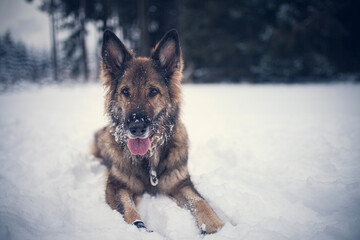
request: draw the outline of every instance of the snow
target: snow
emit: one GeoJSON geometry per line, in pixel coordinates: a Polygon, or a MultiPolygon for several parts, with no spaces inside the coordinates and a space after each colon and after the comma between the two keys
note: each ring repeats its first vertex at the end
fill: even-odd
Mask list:
{"type": "Polygon", "coordinates": [[[148,227],[155,232],[147,233],[125,223],[120,214],[110,209],[104,201],[105,168],[87,153],[94,132],[107,122],[103,114],[104,89],[98,84],[69,86],[48,86],[0,94],[0,239],[206,239],[210,240],[229,239],[360,239],[360,86],[349,84],[320,85],[185,85],[182,116],[190,136],[189,170],[195,185],[225,223],[224,228],[218,233],[202,237],[190,212],[177,206],[173,201],[164,196],[155,197],[145,194],[137,209],[148,227]]]}

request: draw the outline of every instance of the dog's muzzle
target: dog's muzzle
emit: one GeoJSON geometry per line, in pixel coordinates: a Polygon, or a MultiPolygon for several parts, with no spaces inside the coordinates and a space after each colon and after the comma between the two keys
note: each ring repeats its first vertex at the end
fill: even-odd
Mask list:
{"type": "Polygon", "coordinates": [[[145,155],[148,151],[150,147],[151,143],[150,138],[150,127],[149,127],[151,122],[149,118],[145,115],[140,113],[132,113],[128,118],[126,122],[127,123],[126,128],[126,130],[128,138],[127,145],[130,151],[133,155],[141,155],[141,156],[145,155]]]}
{"type": "Polygon", "coordinates": [[[141,139],[150,137],[150,127],[151,123],[150,118],[149,119],[146,115],[139,113],[133,113],[127,118],[126,123],[127,123],[125,129],[127,130],[127,134],[130,139],[141,138],[141,139]]]}
{"type": "Polygon", "coordinates": [[[140,121],[136,122],[133,122],[129,123],[129,130],[131,137],[135,138],[139,137],[143,137],[147,131],[148,128],[145,122],[141,122],[140,121]]]}

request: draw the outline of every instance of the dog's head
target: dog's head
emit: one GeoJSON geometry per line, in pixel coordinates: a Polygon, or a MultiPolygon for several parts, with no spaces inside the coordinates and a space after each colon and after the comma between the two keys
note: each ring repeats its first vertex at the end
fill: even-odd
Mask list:
{"type": "Polygon", "coordinates": [[[131,153],[135,155],[145,155],[151,145],[160,139],[164,140],[168,137],[176,123],[176,117],[179,110],[179,106],[181,99],[180,87],[183,66],[178,35],[175,30],[169,31],[160,41],[153,50],[149,58],[135,57],[116,36],[112,31],[104,31],[102,51],[102,74],[104,83],[108,90],[106,102],[106,110],[111,120],[114,127],[114,135],[117,142],[127,144],[131,153]]]}

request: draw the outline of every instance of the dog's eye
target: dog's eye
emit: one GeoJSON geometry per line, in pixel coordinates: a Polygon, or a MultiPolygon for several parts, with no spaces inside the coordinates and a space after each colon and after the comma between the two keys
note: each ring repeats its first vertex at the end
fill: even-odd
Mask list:
{"type": "Polygon", "coordinates": [[[128,88],[123,88],[125,89],[122,89],[121,93],[126,97],[130,97],[130,93],[128,88]]]}
{"type": "Polygon", "coordinates": [[[151,88],[149,94],[150,97],[155,97],[159,92],[160,91],[155,88],[151,88]]]}

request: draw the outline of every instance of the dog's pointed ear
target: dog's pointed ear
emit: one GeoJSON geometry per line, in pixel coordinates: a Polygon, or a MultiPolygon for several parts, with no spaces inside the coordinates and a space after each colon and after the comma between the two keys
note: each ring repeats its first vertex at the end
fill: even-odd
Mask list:
{"type": "Polygon", "coordinates": [[[151,57],[156,63],[159,67],[165,70],[167,74],[172,74],[177,70],[182,72],[182,62],[181,55],[182,55],[177,31],[174,29],[166,33],[165,35],[159,42],[156,46],[151,55],[151,57]]]}
{"type": "Polygon", "coordinates": [[[103,74],[113,76],[122,72],[126,66],[126,62],[132,59],[132,54],[125,46],[117,36],[110,30],[106,30],[103,35],[103,41],[101,53],[102,61],[102,68],[103,74]]]}

